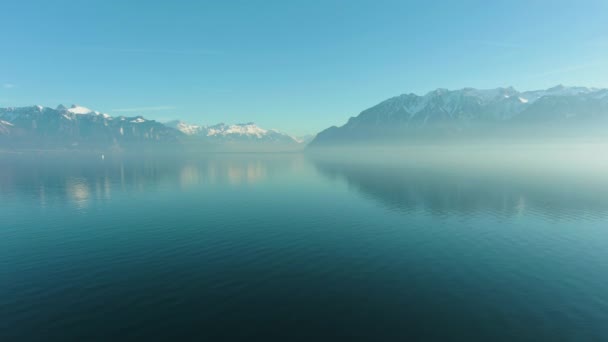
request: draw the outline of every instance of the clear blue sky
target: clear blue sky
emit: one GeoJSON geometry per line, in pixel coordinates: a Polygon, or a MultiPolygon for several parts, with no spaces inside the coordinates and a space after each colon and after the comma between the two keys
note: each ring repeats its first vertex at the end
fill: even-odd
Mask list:
{"type": "Polygon", "coordinates": [[[208,124],[254,121],[264,127],[281,129],[294,134],[314,133],[331,125],[341,125],[351,116],[389,97],[410,92],[422,94],[439,87],[445,88],[514,86],[522,90],[550,87],[557,84],[608,87],[608,1],[518,1],[333,1],[329,0],[283,1],[169,1],[96,1],[2,0],[0,11],[0,107],[39,104],[49,106],[75,103],[115,115],[142,115],[159,120],[180,118],[186,121],[208,124]]]}

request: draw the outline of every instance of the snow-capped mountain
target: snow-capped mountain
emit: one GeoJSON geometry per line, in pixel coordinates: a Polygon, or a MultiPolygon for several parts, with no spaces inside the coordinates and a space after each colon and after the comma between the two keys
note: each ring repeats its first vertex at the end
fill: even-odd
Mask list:
{"type": "Polygon", "coordinates": [[[166,126],[177,130],[181,132],[186,135],[191,136],[197,135],[203,131],[204,127],[205,126],[193,125],[195,124],[190,124],[177,120],[173,121],[170,121],[165,123],[166,126]]]}
{"type": "Polygon", "coordinates": [[[69,108],[61,105],[54,109],[40,106],[12,108],[0,108],[0,147],[27,148],[36,148],[95,147],[123,147],[134,144],[151,143],[175,142],[181,133],[165,126],[153,120],[148,120],[140,116],[132,117],[115,117],[80,106],[74,105],[69,108]]]}
{"type": "Polygon", "coordinates": [[[310,145],[315,146],[334,144],[359,142],[364,143],[369,140],[381,140],[417,138],[421,135],[430,136],[466,136],[476,130],[476,134],[485,131],[489,134],[491,129],[516,125],[526,126],[530,127],[534,124],[549,125],[573,125],[598,120],[608,123],[608,90],[582,87],[566,87],[562,85],[543,90],[520,92],[511,87],[482,90],[467,88],[452,91],[445,89],[438,89],[421,96],[413,94],[406,94],[391,98],[349,119],[347,123],[341,127],[331,127],[318,134],[310,145]]]}
{"type": "Polygon", "coordinates": [[[210,142],[220,143],[235,142],[262,143],[299,144],[302,142],[286,133],[271,129],[265,129],[258,126],[252,122],[240,124],[235,124],[229,125],[222,123],[214,125],[208,126],[190,124],[179,121],[172,121],[165,124],[169,127],[175,128],[186,135],[203,139],[210,142]]]}
{"type": "Polygon", "coordinates": [[[96,149],[144,147],[153,142],[155,147],[166,146],[173,149],[172,144],[179,144],[181,150],[188,149],[192,151],[210,150],[219,151],[223,150],[248,152],[253,151],[286,151],[302,149],[305,145],[300,141],[284,133],[274,130],[261,128],[253,123],[227,125],[223,123],[211,126],[193,125],[179,121],[175,121],[164,124],[138,116],[128,117],[120,116],[116,117],[78,105],[67,107],[61,105],[54,109],[40,106],[34,106],[14,108],[0,108],[0,149],[56,149],[75,148],[96,149]]]}
{"type": "Polygon", "coordinates": [[[309,135],[297,136],[293,138],[301,144],[306,145],[312,141],[315,137],[317,135],[311,134],[307,134],[309,135]]]}

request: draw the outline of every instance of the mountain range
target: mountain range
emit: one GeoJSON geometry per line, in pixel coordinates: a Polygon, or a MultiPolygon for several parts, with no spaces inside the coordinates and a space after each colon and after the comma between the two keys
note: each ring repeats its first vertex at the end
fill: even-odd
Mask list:
{"type": "Polygon", "coordinates": [[[306,141],[295,138],[276,130],[266,130],[253,123],[227,125],[223,123],[211,126],[194,125],[178,121],[162,123],[139,116],[128,117],[122,116],[115,117],[77,105],[67,107],[60,105],[56,109],[39,106],[12,108],[0,108],[0,148],[17,149],[115,149],[120,150],[143,147],[194,148],[204,148],[209,150],[254,151],[291,150],[302,149],[306,141]]]}
{"type": "Polygon", "coordinates": [[[176,143],[180,133],[162,124],[152,120],[147,120],[141,116],[129,117],[115,117],[79,106],[74,105],[69,108],[61,105],[54,109],[40,106],[13,108],[0,108],[0,121],[2,125],[0,129],[0,141],[4,147],[20,149],[93,148],[104,147],[108,148],[125,147],[130,147],[144,143],[149,144],[176,143]]]}
{"type": "Polygon", "coordinates": [[[544,90],[520,92],[511,87],[482,90],[467,88],[456,90],[438,89],[421,96],[410,93],[391,98],[350,118],[346,124],[340,127],[333,126],[319,133],[309,146],[313,147],[336,146],[350,146],[359,144],[425,141],[429,140],[487,138],[498,139],[573,138],[606,137],[608,132],[608,89],[603,89],[580,87],[567,87],[561,85],[544,90]]]}
{"type": "Polygon", "coordinates": [[[297,138],[276,130],[262,128],[251,122],[240,124],[197,125],[178,121],[163,123],[137,116],[113,116],[80,106],[50,108],[39,106],[12,108],[0,108],[0,149],[93,149],[97,150],[142,148],[196,150],[252,152],[259,151],[290,151],[301,150],[306,146],[312,149],[328,147],[380,144],[405,144],[423,142],[436,142],[472,139],[476,141],[497,139],[510,141],[558,139],[608,139],[608,89],[580,87],[566,87],[561,85],[544,90],[520,92],[511,87],[482,90],[471,88],[457,90],[437,89],[422,96],[410,93],[391,98],[352,117],[341,127],[334,126],[324,130],[315,136],[297,138]]]}
{"type": "Polygon", "coordinates": [[[198,141],[203,142],[211,146],[226,148],[231,148],[235,150],[246,150],[251,146],[272,148],[278,146],[288,150],[302,148],[310,140],[293,137],[285,133],[272,129],[265,129],[258,126],[252,122],[228,125],[223,123],[209,126],[190,124],[177,120],[168,122],[164,125],[175,129],[187,136],[194,141],[198,141]]]}

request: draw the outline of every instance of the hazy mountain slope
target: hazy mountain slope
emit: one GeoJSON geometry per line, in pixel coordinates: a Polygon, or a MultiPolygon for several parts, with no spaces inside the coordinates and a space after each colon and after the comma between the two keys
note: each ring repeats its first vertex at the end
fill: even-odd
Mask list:
{"type": "Polygon", "coordinates": [[[70,108],[61,105],[55,109],[39,106],[0,109],[0,132],[4,145],[20,148],[63,148],[70,147],[103,148],[114,147],[121,148],[129,146],[153,143],[155,144],[175,142],[182,133],[153,120],[147,120],[140,116],[132,117],[115,117],[74,105],[70,108]]]}
{"type": "Polygon", "coordinates": [[[189,124],[179,121],[174,121],[164,124],[140,116],[130,117],[115,117],[75,105],[69,108],[61,105],[54,109],[40,106],[12,108],[0,108],[0,148],[19,149],[95,149],[147,147],[175,149],[177,143],[180,149],[174,151],[204,151],[208,150],[219,151],[282,151],[303,149],[303,142],[279,131],[263,129],[253,123],[229,125],[223,124],[207,126],[189,124]]]}
{"type": "Polygon", "coordinates": [[[521,134],[537,125],[541,126],[570,125],[575,129],[591,123],[608,121],[608,90],[591,88],[558,86],[545,90],[520,92],[512,88],[502,88],[483,90],[468,88],[453,91],[438,89],[423,96],[412,94],[406,94],[388,99],[352,118],[343,127],[331,127],[319,133],[309,146],[316,147],[329,145],[411,140],[426,138],[433,139],[455,137],[463,138],[476,136],[491,135],[497,132],[506,136],[511,131],[521,134]]]}

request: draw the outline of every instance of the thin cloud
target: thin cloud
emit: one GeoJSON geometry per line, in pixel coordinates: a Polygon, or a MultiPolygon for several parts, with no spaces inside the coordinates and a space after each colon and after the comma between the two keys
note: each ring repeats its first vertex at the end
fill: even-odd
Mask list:
{"type": "Polygon", "coordinates": [[[14,84],[10,83],[5,83],[1,86],[5,89],[11,89],[17,87],[14,84]]]}
{"type": "Polygon", "coordinates": [[[116,112],[142,112],[159,111],[172,110],[176,108],[172,106],[155,106],[153,107],[144,107],[124,108],[114,109],[111,111],[116,112]]]}

